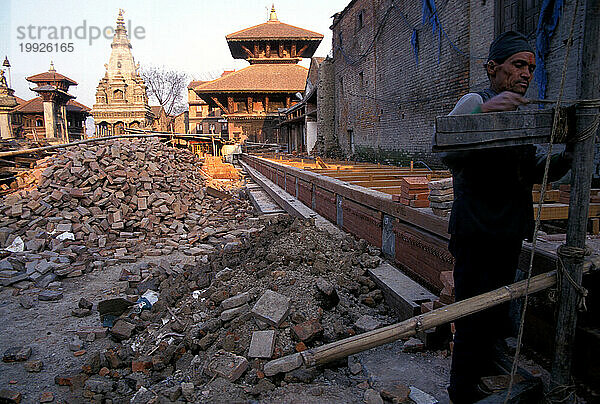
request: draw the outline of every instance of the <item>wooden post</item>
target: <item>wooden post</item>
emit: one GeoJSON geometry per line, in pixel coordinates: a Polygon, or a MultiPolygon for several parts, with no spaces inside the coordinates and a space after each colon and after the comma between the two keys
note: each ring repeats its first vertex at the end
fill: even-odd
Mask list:
{"type": "MultiPolygon", "coordinates": [[[[584,248],[585,244],[590,196],[590,191],[593,166],[594,143],[596,134],[592,134],[589,138],[575,144],[572,172],[571,190],[566,245],[571,247],[584,248]]],[[[559,303],[555,340],[555,351],[552,368],[552,377],[553,387],[571,385],[571,375],[572,349],[575,337],[577,314],[578,292],[568,280],[563,277],[559,303]]],[[[580,99],[595,99],[600,97],[600,60],[597,56],[598,42],[600,35],[600,0],[586,0],[583,42],[582,69],[580,99]]],[[[590,108],[585,106],[577,107],[577,117],[576,130],[578,134],[589,127],[598,111],[598,107],[590,108]]],[[[572,258],[564,258],[565,269],[575,281],[580,285],[582,280],[583,262],[572,258]]],[[[573,394],[567,402],[574,402],[575,398],[573,394]]]]}

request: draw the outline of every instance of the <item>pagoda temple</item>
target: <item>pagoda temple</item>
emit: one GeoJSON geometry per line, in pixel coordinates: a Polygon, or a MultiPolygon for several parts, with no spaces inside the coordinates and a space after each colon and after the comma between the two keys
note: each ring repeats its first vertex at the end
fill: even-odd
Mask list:
{"type": "Polygon", "coordinates": [[[278,142],[279,134],[276,125],[279,115],[278,110],[292,106],[297,100],[295,94],[304,91],[308,70],[297,63],[304,58],[311,58],[323,38],[321,34],[280,22],[273,6],[267,22],[241,30],[225,36],[233,58],[247,60],[251,65],[240,70],[232,72],[214,80],[200,83],[193,88],[197,95],[212,107],[220,107],[226,120],[229,138],[259,142],[274,143],[278,142]]]}
{"type": "Polygon", "coordinates": [[[26,78],[26,80],[36,85],[32,90],[40,96],[25,103],[27,108],[23,105],[19,105],[14,112],[22,114],[31,110],[32,112],[43,113],[43,122],[44,126],[43,135],[50,143],[67,143],[71,140],[70,137],[77,139],[82,137],[82,133],[80,129],[75,130],[76,133],[69,133],[70,130],[76,128],[70,128],[70,122],[67,116],[67,111],[74,106],[82,112],[81,120],[85,120],[87,112],[82,104],[76,103],[72,100],[76,97],[68,93],[69,87],[77,85],[77,82],[57,72],[52,62],[50,68],[47,72],[40,73],[26,78]],[[34,112],[32,109],[34,105],[38,105],[34,112]]]}
{"type": "Polygon", "coordinates": [[[124,128],[150,128],[153,120],[153,115],[149,106],[145,83],[138,72],[139,64],[135,64],[131,51],[132,47],[127,36],[122,10],[120,10],[117,20],[117,25],[111,46],[111,53],[108,64],[105,64],[106,71],[104,77],[100,80],[96,93],[96,102],[93,106],[91,113],[94,119],[96,127],[96,136],[106,136],[122,134],[124,128]]]}

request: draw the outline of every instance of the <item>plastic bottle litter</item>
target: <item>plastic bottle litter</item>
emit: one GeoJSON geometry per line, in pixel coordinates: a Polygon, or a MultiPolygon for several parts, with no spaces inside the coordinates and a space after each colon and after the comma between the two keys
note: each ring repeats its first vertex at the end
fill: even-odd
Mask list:
{"type": "Polygon", "coordinates": [[[149,310],[157,301],[159,297],[159,293],[152,290],[148,290],[139,298],[134,306],[134,311],[139,313],[143,310],[149,310]]]}

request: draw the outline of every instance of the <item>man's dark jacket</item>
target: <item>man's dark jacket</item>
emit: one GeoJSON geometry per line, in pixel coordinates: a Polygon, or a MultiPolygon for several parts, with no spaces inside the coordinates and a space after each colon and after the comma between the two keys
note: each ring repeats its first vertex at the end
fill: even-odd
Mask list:
{"type": "MultiPolygon", "coordinates": [[[[442,157],[443,162],[451,169],[453,175],[454,201],[449,223],[449,234],[467,237],[478,237],[483,236],[500,239],[524,239],[532,237],[534,225],[532,191],[533,183],[541,183],[544,172],[546,153],[542,147],[531,145],[499,147],[472,151],[446,152],[442,157]]],[[[558,154],[553,156],[549,180],[558,180],[570,169],[570,160],[558,154]]],[[[479,93],[485,102],[497,94],[489,89],[479,93]]]]}

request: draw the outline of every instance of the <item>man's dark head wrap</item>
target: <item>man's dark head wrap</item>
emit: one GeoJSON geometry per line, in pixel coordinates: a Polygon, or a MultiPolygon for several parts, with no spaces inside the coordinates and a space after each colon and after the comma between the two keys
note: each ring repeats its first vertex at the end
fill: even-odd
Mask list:
{"type": "Polygon", "coordinates": [[[498,63],[501,64],[512,55],[521,52],[529,52],[534,53],[534,51],[524,35],[515,31],[507,31],[498,36],[492,43],[490,46],[489,52],[488,61],[493,60],[498,63]]]}

